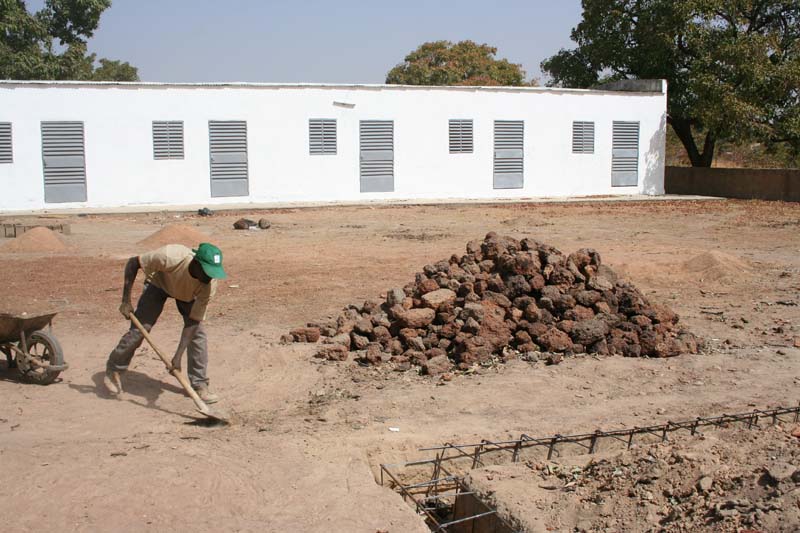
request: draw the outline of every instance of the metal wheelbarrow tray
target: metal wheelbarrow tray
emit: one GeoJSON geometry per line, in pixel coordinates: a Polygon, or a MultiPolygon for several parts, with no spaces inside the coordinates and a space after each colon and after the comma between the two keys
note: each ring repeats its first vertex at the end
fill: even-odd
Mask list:
{"type": "Polygon", "coordinates": [[[54,382],[60,373],[69,367],[64,361],[62,348],[52,332],[52,321],[57,313],[32,316],[0,313],[0,352],[5,354],[10,368],[16,367],[26,381],[45,385],[54,382]]]}

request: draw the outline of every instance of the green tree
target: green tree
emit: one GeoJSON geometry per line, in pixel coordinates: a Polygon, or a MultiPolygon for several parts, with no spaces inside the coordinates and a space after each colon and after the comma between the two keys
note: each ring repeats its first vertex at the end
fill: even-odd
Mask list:
{"type": "Polygon", "coordinates": [[[542,70],[552,77],[548,85],[586,87],[605,81],[633,78],[663,78],[668,80],[668,122],[682,143],[693,166],[711,166],[717,142],[724,140],[739,143],[758,141],[770,146],[788,143],[796,157],[800,149],[800,2],[796,0],[582,0],[583,18],[571,35],[578,48],[563,50],[541,63],[542,70]]]}
{"type": "Polygon", "coordinates": [[[448,41],[425,42],[405,57],[404,61],[390,70],[386,79],[386,84],[424,85],[439,86],[443,85],[500,86],[518,86],[525,85],[525,73],[519,64],[514,64],[505,59],[495,59],[497,49],[486,44],[477,44],[472,41],[466,40],[454,44],[448,41]]]}
{"type": "Polygon", "coordinates": [[[100,59],[100,66],[95,68],[95,54],[87,54],[86,41],[92,37],[99,23],[100,16],[111,4],[111,0],[46,0],[44,7],[36,13],[29,12],[24,0],[0,0],[0,79],[69,80],[98,80],[139,81],[137,69],[126,62],[100,59]]]}
{"type": "Polygon", "coordinates": [[[100,66],[94,69],[92,79],[96,81],[138,81],[138,71],[136,67],[131,66],[128,62],[124,62],[117,60],[111,60],[102,58],[99,60],[100,66]]]}

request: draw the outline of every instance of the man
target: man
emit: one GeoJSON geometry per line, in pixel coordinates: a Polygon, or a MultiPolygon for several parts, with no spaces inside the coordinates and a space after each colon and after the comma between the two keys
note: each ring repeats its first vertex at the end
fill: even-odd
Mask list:
{"type": "MultiPolygon", "coordinates": [[[[174,298],[178,309],[183,318],[184,326],[179,344],[172,363],[174,367],[180,368],[180,361],[183,351],[188,348],[188,364],[187,373],[192,386],[204,402],[211,403],[218,401],[218,396],[209,390],[207,371],[208,358],[206,334],[203,323],[206,317],[207,307],[216,290],[216,280],[226,278],[222,265],[222,253],[215,245],[203,242],[194,250],[182,245],[171,244],[142,255],[131,257],[125,267],[122,301],[119,310],[128,319],[132,312],[148,332],[156,322],[168,297],[174,298]],[[144,271],[146,278],[135,312],[131,303],[131,289],[140,268],[144,271]]],[[[144,337],[132,323],[130,327],[110,354],[107,362],[104,383],[111,394],[118,395],[123,391],[122,377],[144,337]]]]}

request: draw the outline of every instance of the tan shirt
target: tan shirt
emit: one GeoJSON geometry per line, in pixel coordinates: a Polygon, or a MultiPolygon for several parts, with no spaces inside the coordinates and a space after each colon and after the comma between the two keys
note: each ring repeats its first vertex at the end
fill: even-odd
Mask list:
{"type": "Polygon", "coordinates": [[[208,285],[190,276],[189,267],[194,255],[190,248],[179,244],[171,244],[139,256],[140,265],[145,273],[146,281],[162,289],[170,296],[178,300],[186,302],[194,302],[190,314],[191,319],[199,321],[205,320],[208,303],[216,291],[216,280],[212,279],[208,285]]]}

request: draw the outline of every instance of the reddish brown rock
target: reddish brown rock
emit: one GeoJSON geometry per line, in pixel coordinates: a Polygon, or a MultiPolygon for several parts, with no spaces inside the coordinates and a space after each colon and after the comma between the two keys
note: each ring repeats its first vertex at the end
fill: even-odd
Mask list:
{"type": "Polygon", "coordinates": [[[483,296],[483,301],[495,304],[500,307],[507,309],[512,307],[512,302],[504,294],[492,291],[486,291],[483,296]]]}
{"type": "Polygon", "coordinates": [[[410,309],[405,311],[397,316],[397,319],[402,328],[423,328],[432,323],[435,317],[434,309],[424,308],[419,309],[410,309]]]}
{"type": "Polygon", "coordinates": [[[557,323],[556,326],[558,329],[568,334],[570,334],[575,326],[575,321],[571,320],[562,320],[557,323]]]}
{"type": "Polygon", "coordinates": [[[569,310],[573,309],[576,303],[575,299],[571,295],[567,294],[563,294],[553,301],[554,306],[557,311],[563,313],[569,310]]]}
{"type": "Polygon", "coordinates": [[[526,331],[522,330],[515,332],[514,339],[517,344],[520,345],[533,342],[530,334],[526,331]]]}
{"type": "Polygon", "coordinates": [[[575,298],[578,304],[588,307],[591,307],[602,299],[602,293],[597,291],[587,290],[582,290],[575,293],[575,298]]]}
{"type": "Polygon", "coordinates": [[[668,351],[667,348],[666,340],[663,335],[659,334],[654,330],[649,330],[647,331],[643,331],[639,336],[642,356],[643,355],[654,357],[665,357],[668,351]]]}
{"type": "Polygon", "coordinates": [[[600,313],[605,314],[611,314],[612,312],[611,308],[610,307],[607,302],[601,301],[594,304],[594,308],[597,313],[600,314],[600,313]]]}
{"type": "Polygon", "coordinates": [[[547,325],[541,322],[535,322],[530,324],[527,328],[528,333],[531,335],[532,339],[536,340],[542,335],[546,333],[549,329],[547,325]]]}
{"type": "Polygon", "coordinates": [[[505,309],[489,303],[484,303],[484,316],[480,324],[478,335],[484,339],[491,352],[499,351],[503,347],[509,344],[512,337],[512,332],[505,320],[505,309]]]}
{"type": "Polygon", "coordinates": [[[485,312],[484,307],[479,303],[468,303],[464,305],[463,310],[460,315],[460,318],[465,321],[470,318],[473,318],[478,321],[482,320],[485,312]]]}
{"type": "Polygon", "coordinates": [[[540,351],[540,347],[534,343],[530,342],[530,343],[521,344],[517,346],[517,350],[523,354],[532,352],[536,352],[540,351]]]}
{"type": "Polygon", "coordinates": [[[537,273],[529,278],[529,282],[533,290],[541,290],[545,286],[546,282],[544,276],[541,274],[537,273]]]}
{"type": "Polygon", "coordinates": [[[316,358],[337,361],[346,361],[350,351],[344,346],[340,344],[332,344],[330,345],[326,345],[319,350],[315,355],[316,358]]]}
{"type": "Polygon", "coordinates": [[[427,375],[438,375],[443,374],[451,370],[453,365],[451,361],[445,355],[440,355],[424,362],[422,366],[423,372],[427,375]]]}
{"type": "Polygon", "coordinates": [[[350,335],[346,334],[339,334],[331,337],[326,338],[323,342],[327,344],[339,344],[345,346],[349,350],[351,346],[351,339],[350,335]]]}
{"type": "Polygon", "coordinates": [[[587,352],[591,354],[604,355],[609,355],[609,348],[606,339],[604,338],[588,347],[587,352]]]}
{"type": "Polygon", "coordinates": [[[549,327],[546,332],[538,337],[537,342],[545,351],[552,352],[564,352],[572,347],[572,342],[569,335],[562,331],[554,327],[549,327]]]}
{"type": "Polygon", "coordinates": [[[402,305],[398,304],[393,306],[388,310],[387,314],[391,319],[395,320],[404,313],[407,309],[402,305]]]}
{"type": "Polygon", "coordinates": [[[406,340],[406,345],[410,350],[421,351],[425,351],[426,349],[423,339],[420,337],[411,337],[406,340]]]}
{"type": "Polygon", "coordinates": [[[449,289],[439,289],[424,294],[422,297],[423,304],[427,307],[436,310],[440,309],[444,305],[450,304],[456,300],[456,293],[449,289]]]}
{"type": "Polygon", "coordinates": [[[530,304],[526,306],[524,312],[524,316],[528,321],[533,322],[538,322],[541,318],[541,313],[539,308],[535,302],[531,302],[530,304]]]}
{"type": "Polygon", "coordinates": [[[360,335],[365,336],[370,336],[373,330],[373,325],[371,320],[364,318],[356,321],[353,330],[360,335]]]}
{"type": "Polygon", "coordinates": [[[458,332],[458,325],[454,322],[450,322],[443,325],[440,331],[440,336],[444,339],[453,339],[458,332]]]}
{"type": "Polygon", "coordinates": [[[569,288],[575,281],[575,277],[573,273],[569,271],[569,269],[563,266],[559,266],[554,268],[552,272],[548,278],[548,282],[553,285],[563,288],[569,288]]]}
{"type": "Polygon", "coordinates": [[[446,351],[437,347],[434,347],[430,349],[425,351],[425,355],[428,359],[432,359],[439,356],[446,356],[446,351]]]}
{"type": "Polygon", "coordinates": [[[405,350],[403,344],[400,340],[393,338],[389,343],[387,348],[389,352],[394,355],[398,355],[402,354],[405,350]]]}
{"type": "Polygon", "coordinates": [[[414,350],[408,350],[402,354],[408,358],[411,363],[417,366],[423,365],[428,360],[427,356],[423,352],[414,350]]]}
{"type": "Polygon", "coordinates": [[[371,337],[370,337],[373,341],[381,343],[385,347],[392,341],[392,336],[390,332],[386,327],[382,326],[378,326],[373,329],[371,337]]]}
{"type": "Polygon", "coordinates": [[[362,358],[363,361],[369,364],[376,365],[382,363],[382,355],[383,353],[380,344],[376,343],[370,343],[367,347],[362,358]]]}
{"type": "Polygon", "coordinates": [[[366,348],[370,341],[369,338],[358,334],[354,330],[350,335],[352,348],[356,350],[362,350],[366,348]]]}
{"type": "Polygon", "coordinates": [[[539,273],[541,269],[541,263],[539,259],[538,254],[534,254],[528,251],[521,251],[512,256],[508,254],[508,259],[504,261],[501,267],[505,269],[508,273],[529,277],[539,273]]]}
{"type": "Polygon", "coordinates": [[[643,328],[652,325],[651,319],[643,315],[635,315],[629,318],[630,322],[636,325],[641,328],[643,328]]]}
{"type": "Polygon", "coordinates": [[[614,287],[613,283],[607,278],[603,276],[599,275],[595,275],[590,277],[586,284],[587,288],[599,291],[610,290],[614,287]]]}
{"type": "Polygon", "coordinates": [[[290,332],[295,342],[308,342],[313,343],[318,341],[320,337],[320,332],[319,328],[315,327],[302,327],[291,330],[290,332]]]}
{"type": "Polygon", "coordinates": [[[647,316],[656,323],[667,324],[673,324],[678,322],[678,315],[670,309],[665,306],[657,304],[653,304],[647,316]]]}
{"type": "Polygon", "coordinates": [[[564,313],[564,318],[576,321],[588,320],[593,319],[595,315],[594,311],[590,308],[582,305],[576,305],[571,309],[564,313]]]}
{"type": "Polygon", "coordinates": [[[609,327],[605,322],[596,319],[593,319],[576,322],[571,332],[571,338],[576,342],[588,346],[604,338],[609,332],[609,327]]]}
{"type": "Polygon", "coordinates": [[[438,283],[434,280],[429,278],[423,281],[417,286],[419,294],[422,295],[438,290],[440,288],[438,283]]]}

